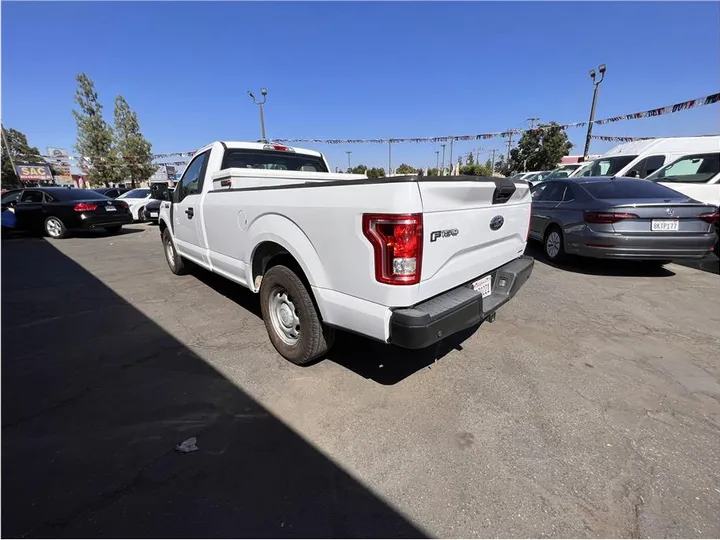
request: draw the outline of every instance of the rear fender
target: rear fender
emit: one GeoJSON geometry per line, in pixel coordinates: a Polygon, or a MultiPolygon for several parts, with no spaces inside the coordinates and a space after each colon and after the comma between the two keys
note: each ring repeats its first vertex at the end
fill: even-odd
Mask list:
{"type": "Polygon", "coordinates": [[[311,286],[322,288],[331,288],[329,280],[316,250],[307,236],[298,225],[286,217],[278,214],[266,214],[256,219],[248,228],[250,241],[248,245],[250,249],[244,258],[247,262],[247,282],[253,292],[257,292],[252,274],[253,260],[257,247],[264,242],[270,241],[279,245],[292,255],[304,272],[311,286]]]}

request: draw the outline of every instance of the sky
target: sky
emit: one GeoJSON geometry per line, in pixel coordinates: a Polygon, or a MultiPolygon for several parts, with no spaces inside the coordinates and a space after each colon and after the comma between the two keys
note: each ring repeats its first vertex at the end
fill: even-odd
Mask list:
{"type": "MultiPolygon", "coordinates": [[[[600,87],[596,119],[665,106],[720,91],[720,4],[716,2],[257,2],[2,2],[1,99],[3,125],[26,133],[32,146],[73,148],[77,131],[72,113],[77,73],[84,72],[94,81],[108,121],[112,121],[113,98],[122,94],[137,113],[142,130],[157,153],[194,150],[215,140],[259,140],[259,114],[246,92],[268,88],[265,116],[268,138],[397,138],[474,134],[525,128],[529,117],[566,123],[588,120],[593,88],[588,71],[605,62],[608,74],[600,87]]],[[[720,133],[720,104],[665,116],[594,126],[595,135],[632,136],[676,136],[720,133]]],[[[332,166],[347,167],[347,150],[352,164],[388,167],[388,146],[304,144],[325,153],[332,166]]],[[[439,144],[393,144],[393,168],[403,161],[417,167],[434,166],[439,144]]],[[[492,149],[506,151],[505,141],[498,139],[454,143],[454,156],[480,148],[483,161],[492,149]]],[[[582,154],[585,128],[568,129],[574,154],[582,154]]],[[[607,151],[614,143],[592,141],[591,154],[607,151]]]]}

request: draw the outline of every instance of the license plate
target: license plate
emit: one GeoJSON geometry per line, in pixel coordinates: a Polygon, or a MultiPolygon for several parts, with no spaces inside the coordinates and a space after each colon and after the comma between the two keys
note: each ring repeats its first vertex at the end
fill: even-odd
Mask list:
{"type": "Polygon", "coordinates": [[[484,298],[488,296],[492,293],[492,286],[491,284],[492,276],[488,275],[472,283],[472,288],[476,291],[481,292],[481,296],[484,298]]]}
{"type": "Polygon", "coordinates": [[[651,227],[652,231],[679,231],[679,220],[675,219],[669,220],[652,220],[651,227]]]}
{"type": "Polygon", "coordinates": [[[158,217],[158,212],[150,212],[150,217],[158,217]]]}
{"type": "Polygon", "coordinates": [[[109,212],[114,212],[118,210],[114,207],[112,206],[108,206],[104,208],[109,212]]]}

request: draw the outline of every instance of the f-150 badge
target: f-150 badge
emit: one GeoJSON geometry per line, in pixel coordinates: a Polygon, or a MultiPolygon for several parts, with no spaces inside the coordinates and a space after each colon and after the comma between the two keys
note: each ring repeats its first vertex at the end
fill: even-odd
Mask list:
{"type": "Polygon", "coordinates": [[[445,229],[447,230],[432,231],[430,235],[430,242],[434,242],[440,238],[445,238],[459,235],[459,229],[445,229]]]}

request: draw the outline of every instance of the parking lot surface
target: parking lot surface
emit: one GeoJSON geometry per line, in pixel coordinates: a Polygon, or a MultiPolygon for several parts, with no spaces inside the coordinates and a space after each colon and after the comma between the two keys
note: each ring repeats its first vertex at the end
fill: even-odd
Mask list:
{"type": "Polygon", "coordinates": [[[655,272],[633,265],[585,262],[558,269],[539,261],[527,284],[495,321],[429,351],[405,352],[354,336],[341,335],[326,361],[301,369],[281,359],[269,343],[255,297],[244,289],[201,270],[179,278],[168,272],[155,226],[131,226],[115,238],[92,234],[60,241],[31,238],[5,239],[2,249],[2,536],[117,537],[295,537],[299,536],[386,537],[719,537],[720,523],[720,275],[675,263],[655,272]],[[182,454],[173,447],[196,436],[198,451],[182,454]]]}

